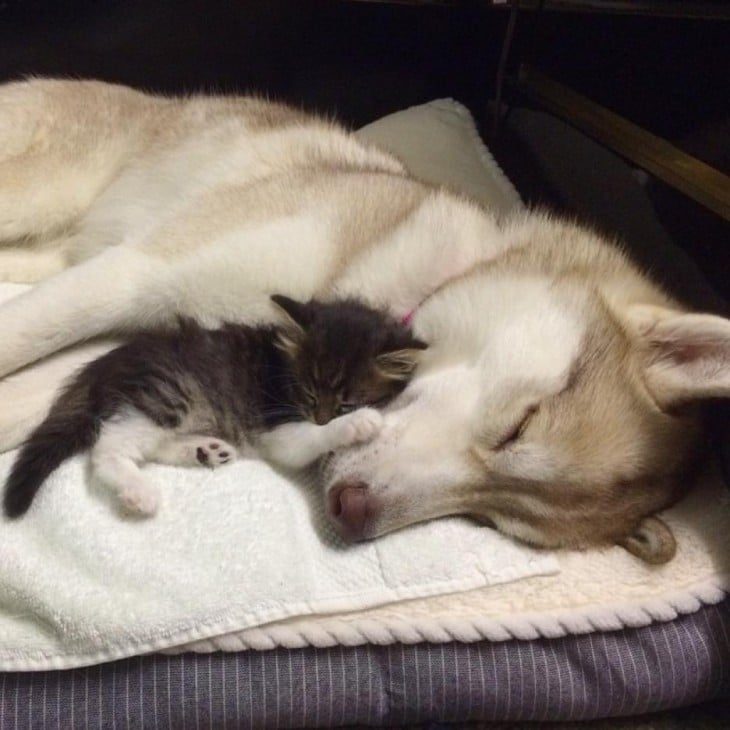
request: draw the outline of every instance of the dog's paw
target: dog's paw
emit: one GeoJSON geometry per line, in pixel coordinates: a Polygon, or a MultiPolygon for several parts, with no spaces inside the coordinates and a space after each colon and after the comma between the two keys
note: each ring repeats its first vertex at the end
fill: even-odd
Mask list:
{"type": "Polygon", "coordinates": [[[195,451],[196,459],[200,464],[211,468],[215,468],[229,462],[235,458],[236,452],[235,448],[223,440],[212,438],[201,439],[200,444],[195,447],[195,451]]]}
{"type": "Polygon", "coordinates": [[[340,417],[331,423],[336,427],[337,446],[347,446],[369,441],[379,433],[383,424],[383,417],[377,410],[370,408],[362,408],[349,414],[340,417]]]}
{"type": "Polygon", "coordinates": [[[140,483],[141,484],[130,485],[124,488],[119,495],[122,507],[130,514],[142,517],[149,516],[153,516],[158,511],[159,505],[159,495],[156,489],[146,484],[140,483]]]}

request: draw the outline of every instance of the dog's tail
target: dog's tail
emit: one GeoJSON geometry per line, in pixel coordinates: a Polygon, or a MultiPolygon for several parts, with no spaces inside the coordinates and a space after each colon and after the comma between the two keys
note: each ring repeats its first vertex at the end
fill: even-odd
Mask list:
{"type": "Polygon", "coordinates": [[[98,431],[97,420],[92,412],[88,387],[75,378],[53,405],[48,415],[22,446],[9,475],[3,497],[4,514],[12,518],[20,517],[28,510],[35,496],[45,480],[66,460],[77,453],[91,447],[96,439],[98,431]]]}

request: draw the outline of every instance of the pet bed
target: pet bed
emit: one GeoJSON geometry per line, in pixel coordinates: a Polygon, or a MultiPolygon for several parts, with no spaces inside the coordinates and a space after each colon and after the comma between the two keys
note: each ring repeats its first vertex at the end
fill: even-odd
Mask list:
{"type": "MultiPolygon", "coordinates": [[[[75,605],[90,599],[78,586],[88,586],[89,572],[100,587],[109,577],[104,567],[125,562],[112,554],[88,561],[81,525],[74,528],[74,540],[51,522],[31,536],[8,538],[6,524],[0,546],[0,579],[3,583],[0,652],[4,669],[46,670],[0,673],[0,724],[18,727],[85,727],[125,722],[127,726],[329,726],[358,723],[390,725],[433,720],[502,719],[571,719],[637,713],[687,704],[728,694],[730,603],[725,597],[730,549],[730,503],[717,476],[710,469],[691,496],[667,514],[680,544],[677,557],[666,566],[650,569],[618,549],[552,556],[517,547],[490,532],[460,520],[442,520],[362,547],[353,582],[341,580],[356,552],[326,541],[290,591],[284,585],[290,576],[262,576],[259,584],[280,598],[277,603],[245,596],[240,614],[192,616],[171,631],[167,604],[163,631],[148,621],[160,599],[160,574],[130,568],[116,575],[118,602],[97,626],[75,605]],[[35,583],[45,573],[48,583],[56,586],[58,602],[38,603],[35,583]],[[40,554],[56,555],[58,563],[35,568],[28,559],[26,538],[40,554]],[[176,654],[155,654],[90,666],[82,665],[163,649],[176,654]]],[[[460,190],[505,213],[522,202],[481,142],[467,110],[452,101],[442,100],[386,117],[360,133],[401,156],[419,177],[460,190]]],[[[78,460],[59,473],[43,500],[79,497],[90,531],[109,506],[79,496],[82,465],[78,460]]],[[[290,510],[276,513],[296,537],[305,529],[301,515],[317,524],[316,499],[310,511],[305,489],[290,510]]],[[[247,577],[224,564],[206,589],[241,594],[247,577]]],[[[682,252],[667,247],[656,252],[658,261],[682,271],[682,252]]],[[[257,466],[258,479],[268,487],[274,477],[264,465],[257,466]]],[[[176,485],[201,477],[175,471],[176,485]]],[[[196,545],[215,551],[201,530],[196,545]]],[[[204,576],[192,574],[189,581],[191,594],[204,576]]],[[[184,604],[190,596],[181,591],[170,603],[184,604]]],[[[135,525],[142,546],[154,547],[135,525]]],[[[270,510],[282,510],[282,502],[271,497],[270,510]]],[[[39,507],[53,513],[53,501],[39,507]]],[[[191,481],[188,498],[196,500],[191,481]]]]}

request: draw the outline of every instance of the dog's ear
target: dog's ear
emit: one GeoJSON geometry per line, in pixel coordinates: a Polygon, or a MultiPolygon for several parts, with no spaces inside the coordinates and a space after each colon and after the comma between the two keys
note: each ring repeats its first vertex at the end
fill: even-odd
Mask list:
{"type": "Polygon", "coordinates": [[[680,403],[701,399],[730,397],[730,319],[706,314],[686,314],[663,308],[650,306],[634,306],[627,313],[627,322],[629,329],[638,340],[646,385],[660,408],[668,408],[680,403]]]}
{"type": "MultiPolygon", "coordinates": [[[[396,350],[380,353],[376,358],[376,364],[379,375],[388,380],[407,380],[413,373],[418,363],[420,353],[425,349],[425,345],[421,347],[414,345],[396,350]]],[[[419,345],[424,345],[419,341],[417,341],[419,345]]]]}
{"type": "Polygon", "coordinates": [[[631,534],[619,541],[618,544],[635,556],[648,563],[654,565],[664,564],[673,558],[676,552],[676,541],[669,527],[660,519],[656,517],[647,517],[642,520],[631,534]]]}

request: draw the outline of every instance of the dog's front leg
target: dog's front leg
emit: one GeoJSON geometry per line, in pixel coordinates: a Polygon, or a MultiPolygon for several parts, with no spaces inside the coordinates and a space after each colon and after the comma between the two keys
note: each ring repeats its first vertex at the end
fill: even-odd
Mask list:
{"type": "Polygon", "coordinates": [[[41,283],[32,289],[11,299],[0,306],[0,376],[4,375],[70,345],[110,332],[122,332],[163,325],[172,320],[175,306],[170,300],[167,268],[137,249],[118,245],[41,283]]]}

